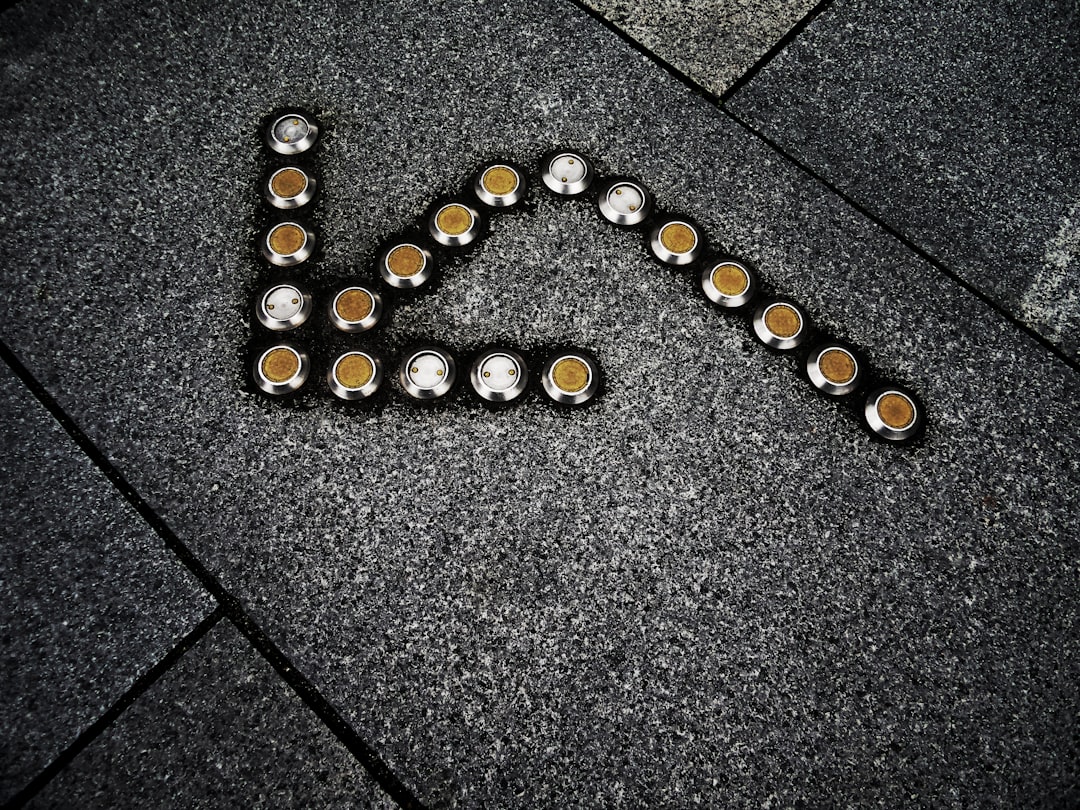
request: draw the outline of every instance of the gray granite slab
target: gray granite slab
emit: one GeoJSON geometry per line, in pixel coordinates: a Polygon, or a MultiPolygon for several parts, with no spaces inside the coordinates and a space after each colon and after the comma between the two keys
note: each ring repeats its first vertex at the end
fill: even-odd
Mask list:
{"type": "Polygon", "coordinates": [[[4,699],[0,705],[0,801],[8,801],[159,660],[212,609],[212,600],[7,367],[0,362],[0,566],[0,680],[4,685],[4,699]]]}
{"type": "Polygon", "coordinates": [[[648,49],[713,93],[720,95],[745,73],[795,26],[817,4],[812,0],[691,0],[656,2],[645,0],[584,0],[586,4],[648,49]]]}
{"type": "Polygon", "coordinates": [[[397,806],[377,787],[359,763],[249,645],[231,623],[222,621],[29,803],[31,807],[52,808],[223,808],[227,807],[324,808],[392,808],[397,806]]]}
{"type": "Polygon", "coordinates": [[[1080,124],[1080,15],[1074,2],[954,4],[898,4],[866,0],[836,3],[730,101],[729,107],[1073,357],[1080,357],[1080,124]]]}
{"type": "Polygon", "coordinates": [[[9,280],[0,294],[1,332],[173,528],[241,598],[288,655],[428,805],[460,807],[864,805],[1067,804],[1076,798],[1078,442],[1076,373],[580,11],[563,3],[376,5],[344,15],[334,3],[192,7],[111,3],[80,10],[41,37],[6,37],[1,49],[16,147],[0,174],[8,238],[0,247],[9,280]],[[252,247],[260,117],[285,102],[318,107],[329,131],[322,157],[324,258],[311,280],[370,262],[382,237],[404,226],[491,154],[528,162],[555,143],[578,146],[611,171],[637,172],[667,208],[682,209],[810,308],[824,327],[855,341],[927,399],[932,419],[925,444],[907,452],[871,443],[844,414],[799,383],[790,362],[762,352],[741,323],[708,309],[691,280],[646,261],[639,236],[601,225],[590,206],[537,196],[531,213],[508,215],[433,296],[396,310],[387,341],[420,335],[452,342],[578,343],[597,351],[608,378],[608,394],[589,411],[565,416],[535,402],[499,415],[472,408],[414,409],[396,398],[380,411],[346,413],[316,395],[292,409],[270,406],[242,391],[239,348],[250,335],[243,303],[257,280],[252,247]]]}

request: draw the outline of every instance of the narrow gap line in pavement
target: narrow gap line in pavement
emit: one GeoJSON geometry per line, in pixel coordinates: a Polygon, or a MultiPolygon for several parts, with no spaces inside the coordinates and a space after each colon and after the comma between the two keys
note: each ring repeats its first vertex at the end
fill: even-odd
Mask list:
{"type": "Polygon", "coordinates": [[[139,494],[106,456],[63,409],[57,401],[31,373],[4,341],[0,339],[0,357],[36,398],[57,421],[75,443],[215,599],[223,612],[309,708],[323,721],[384,791],[405,810],[423,810],[423,805],[341,715],[291,662],[263,630],[248,614],[238,597],[229,592],[139,494]]]}
{"type": "Polygon", "coordinates": [[[135,702],[169,670],[215,626],[225,614],[219,604],[189,633],[180,640],[162,659],[136,679],[132,685],[96,720],[79,734],[71,744],[67,747],[5,805],[9,808],[21,808],[36,795],[121,716],[124,711],[135,702]]]}
{"type": "Polygon", "coordinates": [[[787,152],[784,148],[723,105],[719,109],[735,122],[767,145],[780,156],[828,189],[856,211],[931,265],[937,270],[983,303],[1060,360],[1074,371],[1080,372],[1080,359],[1075,358],[1024,322],[989,295],[973,284],[899,230],[827,179],[803,161],[787,152]]]}
{"type": "Polygon", "coordinates": [[[715,105],[720,104],[720,97],[683,72],[648,48],[602,14],[588,5],[582,0],[567,0],[573,5],[613,33],[638,52],[686,85],[688,89],[715,105]]]}
{"type": "Polygon", "coordinates": [[[780,39],[745,72],[732,83],[718,98],[721,105],[725,104],[743,87],[747,84],[797,37],[802,33],[809,24],[832,5],[835,0],[821,0],[812,8],[780,39]]]}

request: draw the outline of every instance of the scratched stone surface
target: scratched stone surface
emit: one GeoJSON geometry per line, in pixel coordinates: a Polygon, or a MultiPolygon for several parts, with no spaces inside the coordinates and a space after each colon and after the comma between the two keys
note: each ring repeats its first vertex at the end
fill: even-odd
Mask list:
{"type": "Polygon", "coordinates": [[[90,8],[35,6],[8,16],[0,46],[13,146],[0,172],[7,282],[0,294],[0,334],[152,505],[424,803],[434,807],[662,806],[1068,804],[1077,800],[1077,645],[1078,381],[1073,370],[579,10],[565,3],[378,5],[347,15],[331,2],[209,5],[106,3],[90,8]],[[243,389],[242,347],[252,334],[245,302],[263,276],[255,257],[260,119],[288,102],[317,110],[327,131],[319,156],[321,260],[293,275],[314,285],[346,272],[369,273],[378,246],[493,155],[528,163],[556,144],[583,149],[603,171],[638,175],[665,208],[693,215],[714,241],[756,263],[769,284],[801,300],[823,329],[858,343],[882,372],[910,384],[928,403],[930,426],[921,446],[903,450],[871,442],[848,412],[813,393],[788,359],[764,352],[743,320],[710,309],[692,278],[648,260],[641,235],[601,223],[592,203],[532,194],[525,210],[499,216],[469,255],[449,262],[434,293],[397,305],[379,337],[340,344],[397,346],[422,337],[464,348],[499,340],[527,349],[567,342],[595,351],[606,374],[606,394],[585,412],[560,413],[536,397],[497,414],[464,402],[418,409],[395,390],[378,409],[342,409],[316,382],[292,408],[269,404],[243,389]]]}

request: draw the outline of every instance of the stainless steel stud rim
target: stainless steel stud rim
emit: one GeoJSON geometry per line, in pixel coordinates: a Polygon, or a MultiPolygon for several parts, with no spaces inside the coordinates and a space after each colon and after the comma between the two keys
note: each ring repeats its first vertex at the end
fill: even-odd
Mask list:
{"type": "Polygon", "coordinates": [[[472,365],[470,372],[470,382],[478,395],[487,401],[496,402],[507,402],[517,398],[525,391],[528,383],[528,370],[524,358],[516,352],[506,349],[492,349],[479,355],[472,365]],[[509,362],[514,380],[505,388],[496,388],[489,384],[490,375],[497,370],[487,368],[500,359],[503,365],[509,362]]]}
{"type": "Polygon", "coordinates": [[[260,246],[264,258],[271,264],[281,267],[292,267],[305,261],[314,253],[315,239],[314,234],[303,224],[293,221],[284,221],[273,224],[265,233],[260,246]],[[270,245],[271,235],[279,228],[292,225],[298,228],[304,233],[304,242],[298,250],[290,254],[279,254],[270,245]]]}
{"type": "Polygon", "coordinates": [[[541,173],[542,180],[546,187],[557,194],[568,196],[574,196],[582,193],[590,187],[594,179],[594,170],[589,160],[579,153],[567,150],[549,154],[543,158],[541,173]],[[580,162],[580,167],[583,171],[582,175],[571,180],[566,173],[558,171],[564,161],[570,161],[573,166],[580,162]]]}
{"type": "Polygon", "coordinates": [[[434,347],[421,347],[410,352],[402,361],[399,371],[399,380],[404,390],[412,397],[422,400],[430,400],[445,395],[453,386],[456,376],[456,363],[448,351],[434,347]],[[437,365],[441,365],[443,372],[436,384],[426,384],[429,380],[418,380],[418,375],[413,369],[422,367],[418,361],[432,356],[438,359],[437,365]]]}
{"type": "Polygon", "coordinates": [[[279,396],[297,391],[306,381],[310,370],[310,359],[306,352],[291,344],[283,343],[269,347],[259,354],[253,365],[253,375],[256,385],[266,393],[279,396]],[[298,361],[298,369],[295,375],[288,380],[279,383],[269,379],[263,371],[263,363],[269,354],[280,349],[291,352],[298,361]]]}
{"type": "Polygon", "coordinates": [[[596,200],[600,212],[609,222],[613,222],[617,225],[637,225],[648,217],[652,209],[652,195],[646,187],[634,180],[623,178],[613,178],[600,185],[596,200]],[[629,191],[637,194],[640,200],[634,211],[621,211],[614,201],[618,199],[621,191],[629,191]]]}
{"type": "Polygon", "coordinates": [[[382,363],[379,357],[363,351],[356,350],[343,353],[335,359],[327,373],[327,380],[329,387],[333,394],[344,400],[355,401],[369,397],[376,392],[382,383],[383,375],[382,363]],[[337,371],[341,362],[351,356],[361,356],[371,363],[373,371],[371,379],[365,384],[357,388],[351,388],[344,385],[337,377],[337,371]]]}
{"type": "Polygon", "coordinates": [[[310,118],[300,113],[293,112],[276,118],[267,129],[265,135],[266,142],[270,149],[282,155],[295,155],[306,151],[312,147],[317,140],[319,131],[318,127],[310,118]],[[280,137],[278,132],[279,126],[287,123],[291,119],[296,119],[306,126],[306,132],[302,137],[295,140],[285,141],[280,137]]]}
{"type": "Polygon", "coordinates": [[[844,396],[856,390],[862,378],[863,371],[858,359],[851,350],[841,344],[829,343],[814,349],[808,356],[806,362],[806,371],[813,385],[822,392],[834,396],[844,396]],[[829,351],[838,351],[847,356],[854,366],[854,373],[849,381],[842,383],[837,383],[830,380],[823,374],[820,368],[820,358],[829,351]]]}
{"type": "Polygon", "coordinates": [[[382,314],[383,304],[381,295],[375,290],[367,286],[361,285],[349,285],[338,290],[328,305],[327,312],[328,318],[334,327],[343,332],[350,333],[358,333],[370,330],[378,324],[382,314]],[[341,316],[337,309],[337,305],[342,295],[350,291],[360,291],[367,294],[371,300],[371,310],[366,317],[358,321],[351,321],[341,316]]]}
{"type": "Polygon", "coordinates": [[[307,320],[313,310],[313,302],[310,294],[291,284],[277,284],[262,292],[256,305],[256,316],[260,323],[268,329],[275,331],[286,331],[297,328],[307,320]],[[270,304],[269,299],[277,293],[290,291],[300,300],[295,312],[287,318],[277,317],[269,308],[270,304]]]}
{"type": "Polygon", "coordinates": [[[599,369],[592,359],[582,354],[571,351],[557,353],[549,358],[544,365],[541,375],[541,384],[546,394],[553,400],[562,404],[577,405],[583,404],[594,397],[599,387],[599,369]],[[579,361],[586,366],[588,373],[587,381],[584,388],[576,392],[568,392],[560,388],[554,381],[553,374],[555,366],[561,361],[566,359],[579,361]]]}
{"type": "Polygon", "coordinates": [[[503,163],[492,163],[485,166],[476,174],[473,185],[473,191],[480,200],[491,207],[506,207],[514,205],[524,197],[526,191],[525,180],[521,172],[514,167],[503,163]],[[515,188],[507,194],[498,195],[491,192],[483,185],[483,179],[492,169],[504,169],[513,173],[518,181],[515,188]]]}
{"type": "Polygon", "coordinates": [[[283,210],[291,210],[299,208],[307,204],[314,196],[317,185],[315,178],[303,169],[296,166],[285,166],[274,171],[267,180],[263,189],[265,199],[274,207],[283,210]],[[282,173],[290,170],[299,172],[304,175],[306,182],[305,188],[301,193],[291,197],[285,197],[276,193],[273,188],[273,180],[282,173]]]}
{"type": "Polygon", "coordinates": [[[471,243],[478,235],[481,223],[479,211],[460,201],[452,201],[441,206],[430,215],[428,221],[428,230],[432,237],[441,244],[448,247],[459,247],[471,243]],[[472,220],[468,229],[460,234],[451,234],[444,231],[438,226],[437,221],[439,214],[451,207],[460,207],[468,211],[472,220]]]}
{"type": "Polygon", "coordinates": [[[652,209],[652,197],[649,191],[638,181],[624,178],[615,178],[602,183],[598,192],[598,206],[605,219],[617,225],[630,226],[638,224],[647,218],[652,209]],[[641,197],[641,201],[634,211],[620,211],[613,202],[613,198],[617,196],[621,187],[634,191],[641,197]]]}
{"type": "Polygon", "coordinates": [[[895,386],[885,386],[870,393],[867,398],[864,409],[864,416],[869,427],[877,435],[889,441],[903,441],[912,437],[918,430],[922,421],[922,413],[921,406],[913,396],[907,391],[895,386]],[[900,396],[910,404],[913,412],[913,418],[907,426],[898,429],[887,425],[881,418],[878,412],[878,406],[881,400],[890,393],[900,396]]]}
{"type": "Polygon", "coordinates": [[[766,303],[760,306],[753,317],[753,327],[756,335],[764,344],[773,348],[786,351],[796,348],[804,342],[808,333],[807,320],[802,308],[789,301],[781,300],[766,303]],[[799,329],[794,335],[787,337],[782,337],[773,333],[766,324],[765,319],[769,311],[780,306],[788,307],[798,314],[800,322],[799,329]]]}
{"type": "Polygon", "coordinates": [[[675,218],[668,218],[657,225],[650,234],[650,249],[656,258],[667,264],[678,266],[686,265],[693,262],[701,255],[703,248],[703,242],[700,229],[686,220],[675,218]],[[682,225],[693,231],[695,242],[691,250],[684,253],[677,253],[664,246],[661,237],[663,230],[671,225],[682,225]]]}
{"type": "Polygon", "coordinates": [[[756,280],[754,274],[743,262],[728,259],[709,262],[702,272],[701,279],[702,288],[706,296],[714,303],[725,308],[736,308],[746,305],[753,297],[756,291],[756,280]],[[747,280],[747,287],[740,293],[733,296],[725,294],[715,286],[714,279],[715,270],[724,265],[731,265],[737,267],[744,273],[747,280]]]}
{"type": "Polygon", "coordinates": [[[383,251],[378,261],[380,275],[387,284],[398,289],[411,289],[420,286],[431,276],[434,268],[432,255],[428,250],[413,242],[404,241],[395,244],[383,251]],[[421,255],[422,265],[419,271],[411,276],[400,276],[391,271],[389,265],[389,256],[396,249],[401,247],[410,247],[416,249],[421,255]]]}

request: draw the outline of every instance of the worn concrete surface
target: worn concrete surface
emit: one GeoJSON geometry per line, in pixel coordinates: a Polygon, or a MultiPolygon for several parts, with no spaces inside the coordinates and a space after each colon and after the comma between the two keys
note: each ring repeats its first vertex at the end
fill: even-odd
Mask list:
{"type": "Polygon", "coordinates": [[[1,334],[161,514],[425,803],[435,806],[723,806],[1067,803],[1076,799],[1077,564],[1076,372],[572,6],[559,3],[377,6],[344,15],[334,3],[144,7],[120,2],[48,16],[45,35],[6,37],[0,49],[18,145],[2,173],[7,284],[0,296],[1,334]],[[910,384],[927,400],[932,420],[923,446],[904,451],[871,443],[851,418],[800,383],[790,362],[759,349],[745,324],[707,308],[691,280],[648,262],[638,236],[600,224],[590,204],[535,197],[530,211],[501,218],[468,263],[451,268],[436,294],[396,310],[385,343],[422,335],[463,346],[501,338],[525,346],[571,341],[595,350],[608,376],[608,394],[588,412],[565,415],[534,401],[500,415],[465,406],[417,410],[396,397],[379,411],[346,412],[315,394],[293,409],[271,406],[242,391],[240,348],[250,334],[243,302],[259,278],[253,255],[259,118],[289,101],[319,110],[330,130],[321,155],[323,262],[305,271],[314,282],[369,263],[381,238],[405,226],[486,157],[501,154],[527,162],[557,143],[581,147],[608,170],[637,173],[664,206],[694,215],[713,238],[757,263],[771,283],[802,300],[825,329],[858,342],[882,370],[910,384]]]}

